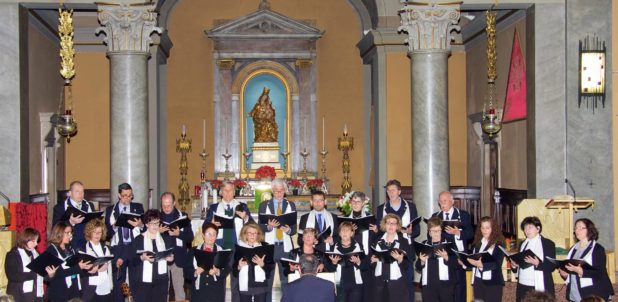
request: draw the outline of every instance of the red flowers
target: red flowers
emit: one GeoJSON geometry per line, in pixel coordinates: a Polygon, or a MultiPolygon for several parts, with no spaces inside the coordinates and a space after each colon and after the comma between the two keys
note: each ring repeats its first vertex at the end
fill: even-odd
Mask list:
{"type": "Polygon", "coordinates": [[[301,182],[297,179],[290,179],[288,182],[288,186],[294,188],[300,188],[302,186],[301,182]]]}
{"type": "Polygon", "coordinates": [[[323,180],[321,179],[312,179],[307,181],[307,186],[308,186],[310,190],[314,191],[320,189],[323,183],[323,180]]]}
{"type": "Polygon", "coordinates": [[[274,168],[270,166],[262,166],[256,170],[255,177],[260,179],[267,178],[273,179],[276,178],[276,172],[274,168]]]}
{"type": "Polygon", "coordinates": [[[213,189],[219,189],[222,184],[222,181],[221,180],[213,179],[215,180],[211,180],[210,183],[213,189]]]}
{"type": "Polygon", "coordinates": [[[235,179],[233,182],[234,185],[236,189],[241,189],[245,187],[247,185],[246,182],[241,179],[235,179]]]}

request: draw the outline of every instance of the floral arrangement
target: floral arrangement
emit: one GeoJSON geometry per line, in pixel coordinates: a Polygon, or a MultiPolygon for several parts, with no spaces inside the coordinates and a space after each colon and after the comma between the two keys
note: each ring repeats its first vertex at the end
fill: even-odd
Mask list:
{"type": "Polygon", "coordinates": [[[212,189],[218,190],[221,186],[222,185],[222,181],[220,180],[214,179],[209,181],[212,187],[212,189]]]}
{"type": "Polygon", "coordinates": [[[244,188],[247,184],[246,182],[241,179],[236,179],[233,181],[233,185],[234,185],[236,189],[240,189],[244,188]]]}
{"type": "Polygon", "coordinates": [[[262,166],[256,170],[255,177],[259,179],[269,178],[272,179],[276,178],[276,172],[274,168],[270,166],[262,166]]]}
{"type": "Polygon", "coordinates": [[[288,179],[287,185],[293,189],[297,189],[301,187],[302,187],[302,183],[297,179],[290,179],[289,181],[288,179]]]}
{"type": "Polygon", "coordinates": [[[322,186],[323,184],[323,180],[321,179],[312,179],[307,181],[307,185],[311,191],[319,190],[322,186]]]}
{"type": "MultiPolygon", "coordinates": [[[[345,216],[349,216],[352,211],[352,208],[350,202],[351,197],[354,193],[354,191],[346,193],[343,197],[342,195],[337,202],[337,206],[338,210],[342,212],[345,216]]],[[[363,210],[366,214],[370,212],[369,208],[369,204],[370,200],[367,196],[363,202],[362,212],[363,210]]]]}

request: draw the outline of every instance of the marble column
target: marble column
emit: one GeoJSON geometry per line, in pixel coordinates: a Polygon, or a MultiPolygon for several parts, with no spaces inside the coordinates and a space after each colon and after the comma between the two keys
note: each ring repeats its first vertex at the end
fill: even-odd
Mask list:
{"type": "Polygon", "coordinates": [[[449,189],[448,111],[448,58],[450,51],[451,31],[459,29],[457,25],[460,16],[459,5],[434,5],[425,6],[411,5],[406,5],[400,10],[401,24],[399,31],[407,32],[408,37],[405,41],[408,45],[408,54],[411,58],[413,141],[413,177],[414,199],[417,206],[419,215],[427,217],[438,209],[437,199],[440,192],[449,189]]]}
{"type": "Polygon", "coordinates": [[[107,55],[110,61],[110,146],[111,156],[110,183],[112,196],[116,196],[118,185],[127,181],[133,188],[134,201],[141,203],[147,208],[149,204],[149,188],[148,107],[148,60],[150,56],[151,33],[156,32],[161,33],[162,29],[155,26],[157,15],[154,11],[155,5],[135,6],[124,5],[98,5],[98,18],[102,26],[96,31],[106,33],[104,41],[108,48],[107,55]]]}

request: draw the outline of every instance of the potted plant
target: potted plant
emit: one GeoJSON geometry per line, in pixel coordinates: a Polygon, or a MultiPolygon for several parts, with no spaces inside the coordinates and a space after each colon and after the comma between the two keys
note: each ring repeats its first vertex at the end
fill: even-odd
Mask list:
{"type": "Polygon", "coordinates": [[[223,181],[216,179],[209,181],[211,185],[212,189],[217,190],[221,187],[222,183],[222,182],[223,181]]]}
{"type": "Polygon", "coordinates": [[[246,182],[241,179],[235,179],[233,182],[233,184],[235,188],[235,195],[238,196],[239,196],[241,191],[247,184],[246,182]]]}
{"type": "Polygon", "coordinates": [[[300,187],[302,186],[302,183],[297,179],[291,179],[287,181],[288,186],[292,189],[292,192],[294,196],[298,195],[300,187]]]}
{"type": "Polygon", "coordinates": [[[321,189],[323,182],[323,180],[321,179],[312,179],[307,181],[307,185],[309,189],[312,193],[321,189]]]}
{"type": "MultiPolygon", "coordinates": [[[[345,194],[346,195],[341,196],[337,202],[337,209],[342,212],[344,216],[349,216],[352,211],[352,206],[351,208],[350,201],[351,197],[354,193],[354,191],[353,191],[345,194]]],[[[367,213],[370,212],[369,208],[369,204],[370,200],[367,196],[363,202],[363,206],[362,210],[367,213]]]]}

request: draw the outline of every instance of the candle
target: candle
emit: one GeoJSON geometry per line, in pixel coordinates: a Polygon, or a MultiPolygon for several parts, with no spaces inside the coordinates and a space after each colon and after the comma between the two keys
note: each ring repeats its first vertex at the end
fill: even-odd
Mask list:
{"type": "Polygon", "coordinates": [[[203,119],[203,132],[202,139],[203,137],[202,142],[202,149],[205,150],[205,146],[206,130],[206,121],[207,120],[203,119]]]}
{"type": "Polygon", "coordinates": [[[322,142],[323,148],[321,149],[325,150],[325,118],[323,115],[322,120],[322,142]]]}
{"type": "Polygon", "coordinates": [[[214,189],[212,191],[212,196],[213,204],[216,204],[217,202],[217,191],[218,190],[214,189]]]}
{"type": "Polygon", "coordinates": [[[183,136],[186,135],[186,126],[183,124],[181,128],[181,133],[183,136]]]}
{"type": "Polygon", "coordinates": [[[304,144],[306,145],[308,140],[307,133],[307,120],[305,117],[304,122],[304,144]]]}
{"type": "Polygon", "coordinates": [[[343,133],[345,137],[348,133],[347,127],[347,123],[344,124],[344,128],[343,133]]]}
{"type": "Polygon", "coordinates": [[[202,189],[203,208],[206,209],[208,208],[208,195],[207,187],[204,186],[202,189]]]}

